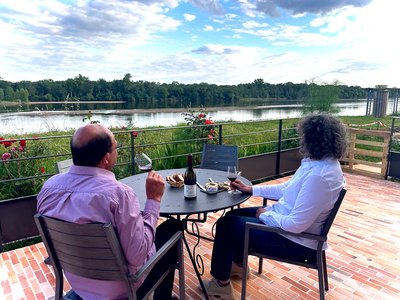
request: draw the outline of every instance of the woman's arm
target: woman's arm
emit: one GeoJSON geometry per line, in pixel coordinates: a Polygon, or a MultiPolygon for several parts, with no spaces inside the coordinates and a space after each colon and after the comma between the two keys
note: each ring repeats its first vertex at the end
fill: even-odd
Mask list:
{"type": "Polygon", "coordinates": [[[299,233],[308,229],[322,212],[328,212],[333,207],[332,198],[332,192],[327,182],[320,176],[309,176],[304,181],[295,199],[294,205],[290,212],[286,215],[283,208],[282,212],[275,210],[269,210],[259,215],[259,219],[264,223],[271,226],[278,227],[290,232],[299,233]]]}

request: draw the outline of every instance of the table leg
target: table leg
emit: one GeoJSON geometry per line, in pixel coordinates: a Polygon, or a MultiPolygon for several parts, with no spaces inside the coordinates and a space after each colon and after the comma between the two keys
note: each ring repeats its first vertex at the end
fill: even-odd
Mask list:
{"type": "Polygon", "coordinates": [[[190,248],[185,236],[184,234],[183,238],[186,248],[188,254],[194,269],[199,282],[204,295],[206,300],[209,300],[208,295],[203,282],[201,278],[201,275],[197,268],[196,263],[192,254],[190,250],[190,248]]]}
{"type": "MultiPolygon", "coordinates": [[[[201,238],[212,242],[214,241],[214,230],[216,223],[213,224],[211,231],[212,238],[200,234],[200,232],[197,223],[205,223],[207,220],[207,213],[202,213],[204,214],[198,214],[197,218],[194,219],[190,218],[190,215],[187,216],[182,220],[184,229],[183,230],[185,234],[183,238],[184,240],[186,249],[199,282],[204,295],[205,299],[209,299],[203,282],[201,278],[204,272],[204,263],[202,257],[198,254],[196,254],[196,248],[199,244],[201,238]],[[186,234],[189,234],[197,238],[197,241],[193,248],[193,253],[191,250],[188,243],[186,238],[186,234]],[[188,222],[192,222],[192,227],[191,231],[188,230],[188,222]],[[202,271],[201,273],[199,270],[199,266],[202,271]],[[202,215],[202,219],[200,216],[202,215]]],[[[226,213],[224,209],[222,216],[226,213]]]]}

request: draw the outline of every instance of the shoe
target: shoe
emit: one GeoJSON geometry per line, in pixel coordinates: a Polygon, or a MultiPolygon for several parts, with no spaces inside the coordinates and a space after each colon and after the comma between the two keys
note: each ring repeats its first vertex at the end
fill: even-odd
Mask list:
{"type": "Polygon", "coordinates": [[[232,285],[230,282],[228,285],[221,287],[218,283],[217,279],[213,278],[211,280],[205,283],[205,288],[208,295],[212,299],[219,299],[230,300],[234,299],[233,294],[233,290],[232,285]]]}
{"type": "Polygon", "coordinates": [[[62,299],[67,300],[83,300],[80,296],[71,289],[71,290],[66,293],[62,299]]]}
{"type": "MultiPolygon", "coordinates": [[[[239,279],[242,279],[242,273],[243,267],[234,262],[232,262],[231,273],[230,272],[230,277],[235,277],[239,279]]],[[[250,270],[248,266],[247,268],[247,279],[251,278],[250,277],[250,270]]]]}

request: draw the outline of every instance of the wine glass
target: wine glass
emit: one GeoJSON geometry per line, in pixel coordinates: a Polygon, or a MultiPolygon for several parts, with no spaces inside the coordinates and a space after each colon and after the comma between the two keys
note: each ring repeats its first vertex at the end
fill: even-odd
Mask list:
{"type": "MultiPolygon", "coordinates": [[[[236,166],[232,165],[233,166],[228,166],[227,173],[227,178],[232,182],[236,180],[238,176],[238,172],[236,166]]],[[[233,188],[229,190],[228,193],[238,193],[240,192],[233,188]]]]}
{"type": "Polygon", "coordinates": [[[135,161],[139,169],[144,172],[150,172],[152,169],[152,161],[145,153],[141,152],[139,153],[137,153],[135,157],[135,161]]]}

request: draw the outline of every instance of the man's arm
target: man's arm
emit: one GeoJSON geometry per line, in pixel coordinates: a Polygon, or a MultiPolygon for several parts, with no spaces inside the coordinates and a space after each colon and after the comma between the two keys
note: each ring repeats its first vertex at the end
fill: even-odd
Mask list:
{"type": "Polygon", "coordinates": [[[154,172],[150,172],[146,180],[146,187],[147,199],[143,213],[140,212],[139,202],[134,191],[127,187],[123,197],[126,199],[121,199],[116,216],[116,221],[121,242],[123,246],[125,254],[133,272],[140,268],[155,252],[155,248],[154,244],[155,238],[155,233],[159,216],[160,202],[165,188],[165,184],[162,176],[154,172]]]}

